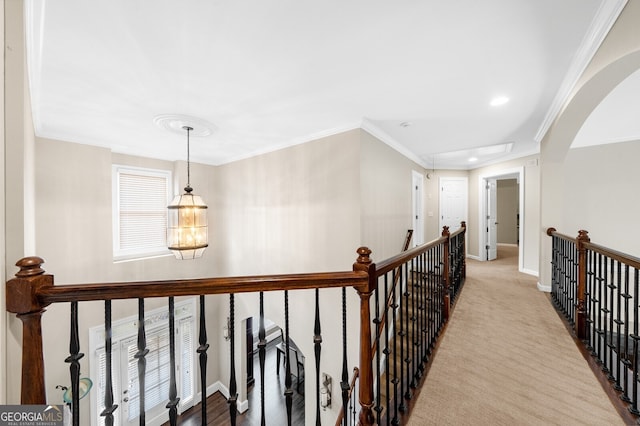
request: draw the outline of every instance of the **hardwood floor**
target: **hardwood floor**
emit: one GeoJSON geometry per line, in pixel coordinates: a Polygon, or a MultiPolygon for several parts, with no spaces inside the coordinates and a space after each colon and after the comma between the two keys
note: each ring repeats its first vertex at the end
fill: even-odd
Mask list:
{"type": "MultiPolygon", "coordinates": [[[[276,353],[275,346],[280,339],[276,339],[267,345],[265,364],[265,411],[266,425],[272,425],[279,426],[287,424],[285,399],[284,394],[286,389],[284,368],[280,368],[280,375],[276,375],[276,353]]],[[[255,352],[254,357],[254,368],[255,382],[248,392],[249,409],[244,413],[238,413],[236,425],[241,426],[261,426],[260,379],[259,357],[255,352]]],[[[223,426],[230,425],[229,414],[229,407],[226,400],[219,391],[207,398],[207,426],[223,426]]],[[[297,378],[292,374],[293,401],[292,408],[292,425],[304,425],[305,406],[304,396],[296,391],[297,378]]],[[[181,415],[178,420],[178,425],[191,426],[201,425],[201,405],[198,404],[181,415]]],[[[303,391],[303,383],[300,390],[303,391]]]]}

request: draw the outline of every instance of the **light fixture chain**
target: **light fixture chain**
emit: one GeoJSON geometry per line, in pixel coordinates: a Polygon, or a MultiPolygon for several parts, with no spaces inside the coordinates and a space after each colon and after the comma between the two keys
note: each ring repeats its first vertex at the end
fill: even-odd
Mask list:
{"type": "Polygon", "coordinates": [[[190,187],[190,132],[193,128],[186,126],[187,132],[187,177],[188,175],[187,183],[187,187],[190,187]]]}

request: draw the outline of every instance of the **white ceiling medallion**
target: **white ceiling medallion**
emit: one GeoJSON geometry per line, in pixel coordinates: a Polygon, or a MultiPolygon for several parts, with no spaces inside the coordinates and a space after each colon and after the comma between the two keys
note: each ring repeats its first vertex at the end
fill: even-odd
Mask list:
{"type": "Polygon", "coordinates": [[[171,114],[161,114],[154,117],[153,122],[159,127],[174,133],[184,135],[185,129],[183,128],[188,127],[192,129],[190,132],[191,136],[204,137],[211,135],[216,130],[216,126],[211,123],[199,118],[185,115],[171,114]]]}

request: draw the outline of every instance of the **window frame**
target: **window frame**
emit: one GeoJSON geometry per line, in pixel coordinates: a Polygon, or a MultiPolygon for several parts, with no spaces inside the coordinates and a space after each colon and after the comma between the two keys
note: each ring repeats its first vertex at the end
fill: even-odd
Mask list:
{"type": "Polygon", "coordinates": [[[113,235],[112,240],[113,248],[112,253],[114,262],[137,260],[156,257],[171,256],[172,254],[168,249],[166,243],[166,237],[168,222],[168,206],[173,196],[172,186],[172,171],[164,169],[157,169],[119,164],[112,164],[112,229],[113,235]],[[163,209],[165,216],[165,223],[163,233],[165,239],[165,243],[163,247],[157,246],[152,246],[133,249],[121,249],[121,219],[120,215],[121,211],[120,200],[120,178],[123,173],[134,175],[149,177],[160,177],[166,179],[166,186],[165,201],[163,209]]]}

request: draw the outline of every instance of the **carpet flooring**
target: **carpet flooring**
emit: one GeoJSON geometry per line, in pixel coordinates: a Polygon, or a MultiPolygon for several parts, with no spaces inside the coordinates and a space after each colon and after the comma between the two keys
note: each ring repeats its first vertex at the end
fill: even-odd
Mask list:
{"type": "Polygon", "coordinates": [[[537,290],[536,278],[517,272],[517,246],[500,245],[497,260],[489,262],[467,261],[467,279],[425,382],[419,393],[407,425],[411,426],[440,425],[620,425],[624,423],[582,356],[550,302],[547,294],[537,290]]]}

